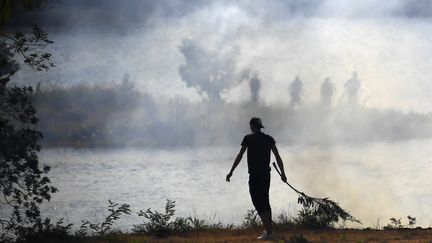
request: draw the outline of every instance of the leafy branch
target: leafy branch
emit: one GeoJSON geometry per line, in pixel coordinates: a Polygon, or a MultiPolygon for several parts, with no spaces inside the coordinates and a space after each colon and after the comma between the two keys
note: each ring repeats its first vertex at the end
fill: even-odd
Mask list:
{"type": "MultiPolygon", "coordinates": [[[[300,213],[300,219],[306,220],[307,224],[312,224],[309,226],[318,227],[324,227],[331,226],[340,219],[345,222],[345,221],[349,221],[361,224],[361,221],[352,216],[349,212],[340,207],[339,204],[327,198],[317,198],[309,196],[293,187],[292,185],[287,182],[284,182],[298,194],[298,203],[302,205],[304,209],[300,213]]],[[[278,173],[281,175],[281,173],[276,165],[273,161],[273,165],[278,173]]]]}
{"type": "Polygon", "coordinates": [[[86,235],[88,230],[90,230],[94,236],[102,236],[104,235],[111,230],[113,225],[115,221],[119,219],[121,215],[125,214],[130,215],[131,210],[130,209],[130,205],[126,204],[123,204],[119,206],[119,203],[116,203],[110,200],[108,200],[109,204],[108,206],[108,210],[110,213],[105,219],[103,222],[95,223],[90,223],[92,222],[86,220],[81,222],[82,223],[79,230],[77,231],[77,235],[81,236],[85,236],[86,235]]]}

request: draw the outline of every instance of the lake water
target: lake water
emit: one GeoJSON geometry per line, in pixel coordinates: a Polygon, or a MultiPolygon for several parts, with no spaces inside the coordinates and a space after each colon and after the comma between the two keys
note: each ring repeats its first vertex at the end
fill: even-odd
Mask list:
{"type": "MultiPolygon", "coordinates": [[[[163,210],[167,198],[176,201],[177,216],[197,216],[215,221],[240,224],[247,209],[253,208],[248,192],[247,182],[248,176],[245,156],[235,172],[230,183],[225,183],[225,177],[240,147],[208,147],[204,148],[161,150],[132,149],[75,149],[65,148],[45,149],[40,154],[41,161],[51,166],[50,176],[54,184],[59,190],[49,203],[44,204],[43,212],[54,219],[65,218],[72,223],[78,224],[85,219],[99,221],[107,215],[108,199],[131,205],[132,215],[123,217],[115,226],[124,229],[130,229],[132,225],[142,222],[143,218],[137,216],[135,212],[149,208],[163,210]]],[[[289,182],[310,196],[329,197],[364,222],[364,228],[379,222],[381,226],[387,225],[390,217],[402,218],[402,222],[406,224],[406,215],[417,217],[417,225],[429,228],[432,218],[432,166],[432,140],[412,140],[404,141],[354,145],[314,146],[279,146],[289,182]]],[[[293,215],[298,208],[296,195],[286,185],[282,183],[276,173],[272,171],[270,199],[273,210],[276,214],[283,211],[293,215]]]]}

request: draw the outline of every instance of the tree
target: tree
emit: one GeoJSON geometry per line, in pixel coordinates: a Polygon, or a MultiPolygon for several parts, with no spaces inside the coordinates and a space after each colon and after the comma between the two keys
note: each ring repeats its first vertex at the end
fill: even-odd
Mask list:
{"type": "Polygon", "coordinates": [[[51,194],[57,191],[56,187],[51,186],[50,179],[46,176],[50,169],[47,165],[39,165],[38,152],[40,148],[39,143],[43,134],[36,130],[35,126],[38,121],[36,111],[32,105],[32,97],[33,91],[32,87],[11,85],[10,80],[19,69],[19,60],[35,71],[47,70],[54,65],[50,61],[51,54],[42,52],[43,48],[53,42],[48,39],[47,33],[37,26],[33,26],[31,33],[15,32],[8,30],[7,22],[18,12],[24,12],[43,7],[44,1],[35,1],[27,0],[17,1],[3,0],[0,6],[0,140],[0,188],[1,192],[0,199],[0,241],[12,240],[25,233],[26,228],[36,225],[41,225],[42,221],[39,207],[42,202],[51,198],[51,194]]]}

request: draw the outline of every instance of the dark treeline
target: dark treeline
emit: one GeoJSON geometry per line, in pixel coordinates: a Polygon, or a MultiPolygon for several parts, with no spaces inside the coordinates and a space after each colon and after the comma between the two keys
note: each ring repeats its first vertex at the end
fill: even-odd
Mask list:
{"type": "Polygon", "coordinates": [[[142,98],[141,94],[135,90],[133,84],[127,81],[109,86],[96,86],[80,85],[69,87],[65,87],[57,85],[52,85],[48,87],[42,87],[38,86],[33,99],[40,121],[38,125],[44,136],[42,144],[50,146],[75,146],[79,147],[88,146],[104,146],[111,145],[105,129],[107,122],[114,116],[129,116],[135,110],[137,102],[142,98]]]}
{"type": "Polygon", "coordinates": [[[322,100],[315,104],[303,104],[298,94],[292,95],[292,88],[287,93],[287,97],[291,96],[291,101],[288,105],[278,104],[268,105],[251,92],[251,100],[240,103],[227,103],[222,100],[211,100],[195,103],[184,98],[158,99],[146,93],[138,91],[132,82],[126,80],[108,86],[94,85],[80,85],[68,87],[60,86],[42,87],[36,89],[34,100],[40,121],[38,126],[44,135],[43,146],[72,146],[77,147],[118,146],[172,147],[240,144],[243,135],[249,131],[247,123],[251,116],[261,116],[266,127],[265,132],[273,133],[278,142],[285,144],[310,144],[359,143],[374,141],[391,141],[432,137],[431,115],[426,114],[408,113],[387,109],[366,108],[357,102],[351,100],[338,104],[331,104],[331,96],[324,92],[322,100]]]}

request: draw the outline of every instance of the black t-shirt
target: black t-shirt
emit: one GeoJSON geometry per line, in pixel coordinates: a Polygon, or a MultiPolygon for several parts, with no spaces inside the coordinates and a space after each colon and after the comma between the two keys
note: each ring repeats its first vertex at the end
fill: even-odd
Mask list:
{"type": "Polygon", "coordinates": [[[261,174],[270,171],[270,163],[271,149],[275,143],[275,140],[270,136],[266,134],[259,132],[261,133],[257,133],[246,135],[243,139],[241,145],[247,147],[247,151],[248,169],[249,174],[261,174]]]}

